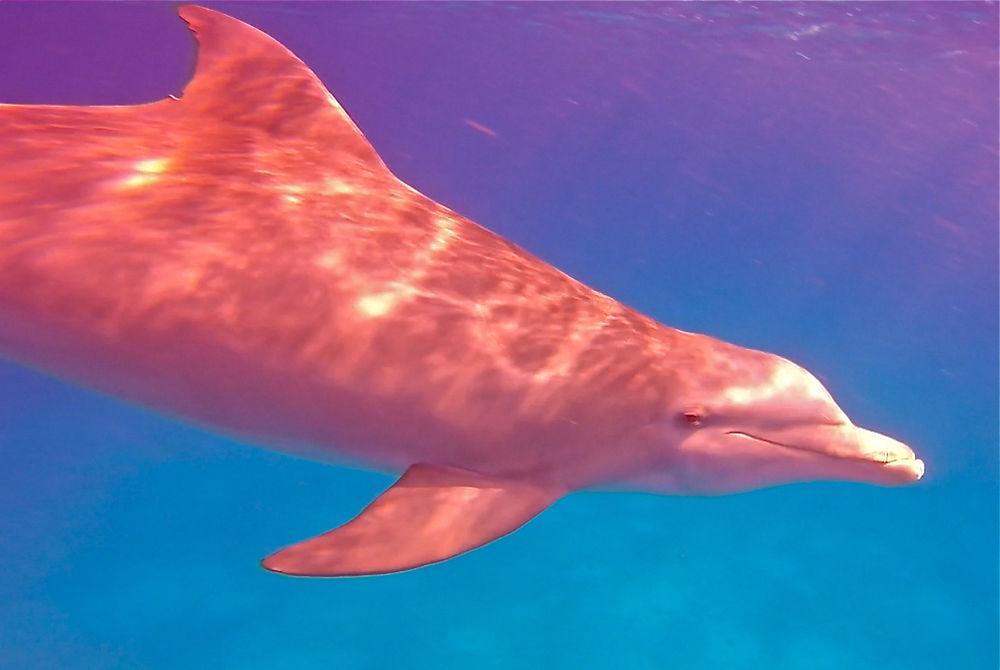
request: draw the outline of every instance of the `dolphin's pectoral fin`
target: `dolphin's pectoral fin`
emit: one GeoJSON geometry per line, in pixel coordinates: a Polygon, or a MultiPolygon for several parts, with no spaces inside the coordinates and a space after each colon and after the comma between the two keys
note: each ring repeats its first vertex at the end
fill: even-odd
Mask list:
{"type": "Polygon", "coordinates": [[[452,467],[417,464],[410,467],[398,481],[349,522],[331,531],[279,551],[264,560],[262,565],[269,570],[286,574],[306,576],[342,576],[390,573],[414,568],[444,560],[483,545],[515,530],[558,499],[565,492],[556,487],[520,479],[491,477],[452,467]]]}

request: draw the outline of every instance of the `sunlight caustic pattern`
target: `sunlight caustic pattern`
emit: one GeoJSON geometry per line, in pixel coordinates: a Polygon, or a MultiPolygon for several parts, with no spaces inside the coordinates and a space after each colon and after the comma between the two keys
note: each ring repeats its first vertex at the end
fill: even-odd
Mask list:
{"type": "MultiPolygon", "coordinates": [[[[390,173],[336,101],[303,65],[273,41],[250,43],[208,23],[198,27],[202,46],[195,77],[182,96],[145,105],[101,108],[3,106],[0,281],[5,310],[19,317],[7,338],[27,344],[54,319],[62,328],[56,352],[34,348],[18,354],[45,367],[62,368],[58,357],[79,347],[100,358],[113,347],[116,365],[134,376],[162,369],[146,352],[192,347],[217,367],[231,355],[251,356],[263,364],[286,365],[290,359],[320,384],[353,385],[415,401],[414,383],[428,409],[460,431],[478,434],[484,450],[490,447],[480,428],[493,414],[575,423],[590,397],[622,381],[657,405],[663,394],[656,380],[669,372],[660,359],[687,335],[662,327],[571,278],[403,184],[390,173]],[[248,59],[254,60],[254,78],[243,77],[248,59]],[[483,404],[483,393],[505,398],[483,404]]],[[[217,423],[210,403],[202,403],[198,418],[217,423]]],[[[114,378],[87,381],[119,391],[114,378]]],[[[225,371],[234,382],[246,371],[225,371]]]]}

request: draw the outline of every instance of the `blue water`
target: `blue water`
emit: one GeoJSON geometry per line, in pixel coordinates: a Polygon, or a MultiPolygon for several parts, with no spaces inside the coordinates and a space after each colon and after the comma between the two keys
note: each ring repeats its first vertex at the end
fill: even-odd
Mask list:
{"type": "MultiPolygon", "coordinates": [[[[347,520],[391,481],[382,475],[316,464],[241,445],[4,362],[0,366],[0,663],[3,670],[138,668],[545,668],[991,669],[998,668],[997,4],[955,2],[875,4],[482,5],[478,4],[212,4],[275,35],[313,67],[402,179],[581,279],[668,324],[786,355],[819,374],[852,419],[911,443],[928,464],[926,479],[904,490],[839,483],[802,484],[718,499],[587,493],[566,498],[511,537],[446,563],[401,575],[353,580],[291,580],[261,570],[259,557],[347,520]]],[[[0,101],[127,105],[180,91],[193,66],[192,41],[171,4],[0,4],[0,101]]]]}

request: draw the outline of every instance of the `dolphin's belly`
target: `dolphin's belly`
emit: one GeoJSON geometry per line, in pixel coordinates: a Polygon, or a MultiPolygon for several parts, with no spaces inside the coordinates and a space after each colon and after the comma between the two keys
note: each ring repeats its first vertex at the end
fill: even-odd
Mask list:
{"type": "Polygon", "coordinates": [[[514,389],[453,370],[449,386],[424,377],[426,366],[408,356],[393,355],[391,345],[379,352],[379,340],[348,338],[338,347],[326,347],[326,358],[298,360],[294,356],[268,357],[263,350],[233,348],[230,338],[219,338],[212,328],[190,324],[178,331],[138,328],[111,338],[97,329],[40,312],[13,308],[8,301],[0,313],[0,354],[53,375],[262,446],[318,460],[357,463],[382,470],[399,471],[416,462],[434,462],[491,472],[516,471],[538,467],[537,445],[523,437],[539,433],[536,422],[518,419],[511,409],[524,398],[514,389]]]}

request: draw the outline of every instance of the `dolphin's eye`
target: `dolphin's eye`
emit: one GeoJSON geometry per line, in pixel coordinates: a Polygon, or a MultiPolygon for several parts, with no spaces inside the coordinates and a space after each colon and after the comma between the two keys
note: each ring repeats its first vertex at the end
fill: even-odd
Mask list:
{"type": "Polygon", "coordinates": [[[698,427],[702,425],[703,421],[703,413],[696,409],[689,409],[682,412],[681,416],[682,422],[691,427],[698,427]]]}

